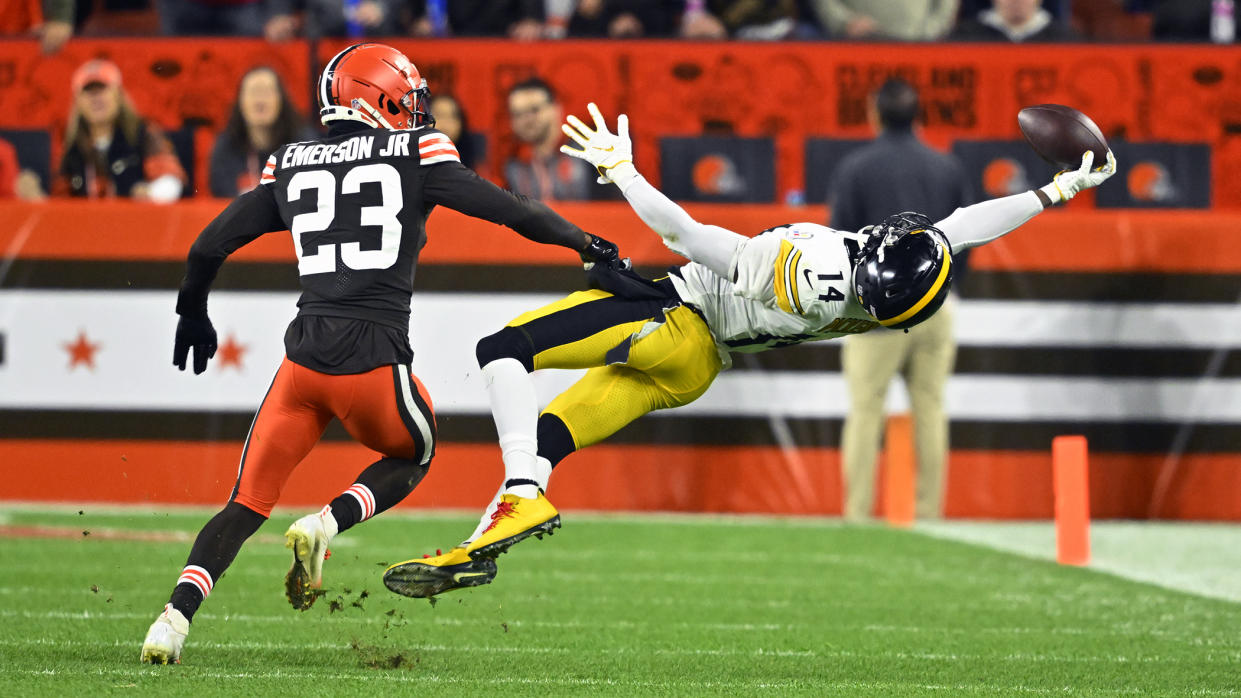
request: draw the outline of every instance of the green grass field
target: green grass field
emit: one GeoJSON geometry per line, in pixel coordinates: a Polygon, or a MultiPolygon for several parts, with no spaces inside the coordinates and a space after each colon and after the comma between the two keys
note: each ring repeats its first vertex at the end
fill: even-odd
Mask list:
{"type": "Polygon", "coordinates": [[[436,604],[391,595],[379,581],[384,565],[458,541],[473,525],[469,518],[382,516],[338,538],[324,576],[329,592],[308,613],[293,612],[282,597],[282,579],[289,564],[281,535],[294,515],[279,513],[252,539],[196,616],[180,666],[157,667],[138,664],[140,643],[181,569],[192,537],[209,512],[122,512],[78,510],[10,510],[2,513],[8,537],[0,537],[0,695],[417,695],[426,689],[446,695],[698,695],[985,696],[1016,695],[1234,695],[1241,691],[1241,606],[908,532],[807,520],[567,516],[565,528],[552,538],[523,543],[500,559],[500,573],[493,585],[443,595],[436,604]]]}

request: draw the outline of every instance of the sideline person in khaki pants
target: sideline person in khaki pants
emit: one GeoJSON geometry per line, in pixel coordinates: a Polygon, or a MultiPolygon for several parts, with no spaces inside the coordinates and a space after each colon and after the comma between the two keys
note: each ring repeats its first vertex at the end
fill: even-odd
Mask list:
{"type": "Polygon", "coordinates": [[[842,367],[852,400],[842,436],[842,456],[845,494],[843,514],[847,520],[863,520],[870,516],[874,502],[876,461],[885,421],[884,400],[892,380],[899,371],[908,390],[913,418],[915,450],[917,463],[916,516],[921,519],[938,518],[942,512],[942,497],[948,446],[948,420],[944,408],[944,388],[954,364],[956,348],[953,332],[956,299],[951,294],[938,312],[926,321],[906,332],[880,329],[845,338],[842,353],[842,367]]]}
{"type": "MultiPolygon", "coordinates": [[[[846,519],[859,520],[870,516],[874,499],[876,459],[884,425],[884,398],[892,378],[900,371],[910,394],[918,465],[916,515],[921,518],[935,518],[941,515],[945,464],[948,446],[947,421],[943,406],[943,389],[954,364],[953,301],[951,295],[939,312],[907,333],[879,328],[846,338],[842,355],[843,372],[851,395],[851,408],[846,419],[842,441],[843,476],[845,491],[843,514],[846,519]]],[[[919,114],[918,93],[912,85],[896,77],[883,83],[871,97],[869,116],[878,138],[845,156],[832,177],[830,227],[839,230],[860,230],[869,223],[903,211],[924,211],[935,221],[972,202],[961,162],[920,142],[914,126],[919,114]]],[[[953,287],[959,287],[967,265],[967,251],[953,254],[953,287]]]]}

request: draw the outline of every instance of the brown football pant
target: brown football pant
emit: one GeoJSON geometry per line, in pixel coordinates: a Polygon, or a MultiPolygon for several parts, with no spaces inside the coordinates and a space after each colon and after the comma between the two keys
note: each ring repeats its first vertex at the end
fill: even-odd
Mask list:
{"type": "Polygon", "coordinates": [[[269,516],[287,479],[320,438],[330,420],[336,417],[356,441],[386,456],[410,459],[426,466],[434,452],[435,424],[431,402],[423,385],[405,365],[385,365],[361,374],[329,375],[304,367],[285,358],[256,415],[242,453],[237,482],[231,499],[264,516],[269,516]]]}

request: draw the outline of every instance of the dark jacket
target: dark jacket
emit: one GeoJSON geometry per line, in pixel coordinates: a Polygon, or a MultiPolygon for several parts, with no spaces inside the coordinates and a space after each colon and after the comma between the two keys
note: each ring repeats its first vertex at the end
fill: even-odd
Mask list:
{"type": "MultiPolygon", "coordinates": [[[[1208,41],[1211,37],[1212,0],[1156,0],[1152,9],[1152,39],[1167,41],[1208,41]]],[[[1232,12],[1234,24],[1240,19],[1241,7],[1234,3],[1232,12]]]]}
{"type": "MultiPolygon", "coordinates": [[[[543,0],[449,0],[446,4],[448,24],[452,34],[460,36],[505,36],[510,26],[518,21],[532,19],[541,22],[545,19],[543,0]]],[[[415,0],[409,5],[413,18],[417,19],[426,16],[426,0],[415,0]]]]}
{"type": "Polygon", "coordinates": [[[607,36],[611,22],[619,16],[625,14],[631,14],[643,25],[643,35],[649,37],[670,36],[675,33],[680,17],[684,10],[683,3],[664,0],[614,0],[605,3],[601,11],[596,16],[587,16],[576,10],[569,20],[568,33],[571,37],[584,36],[600,37],[607,36]]]}
{"type": "MultiPolygon", "coordinates": [[[[955,157],[935,150],[922,143],[909,131],[883,133],[873,142],[858,148],[843,159],[833,174],[829,195],[831,209],[830,228],[855,232],[868,225],[880,223],[888,216],[907,211],[923,213],[933,221],[942,220],[958,208],[972,204],[970,188],[962,165],[955,157]]],[[[954,256],[957,266],[955,286],[963,278],[965,255],[954,256]]]]}
{"type": "Polygon", "coordinates": [[[60,178],[54,189],[56,193],[77,196],[108,196],[129,197],[136,185],[166,174],[176,174],[184,181],[185,175],[169,141],[157,125],[141,122],[133,143],[126,137],[124,129],[116,128],[111,142],[105,153],[96,152],[84,138],[64,152],[59,169],[60,178]]]}
{"type": "MultiPolygon", "coordinates": [[[[244,144],[240,146],[227,136],[226,131],[217,137],[212,150],[209,168],[209,188],[212,196],[226,198],[231,198],[258,185],[260,175],[270,154],[283,143],[277,143],[271,151],[257,152],[249,150],[244,144]]],[[[312,138],[316,135],[307,128],[295,136],[305,141],[312,138]]]]}
{"type": "Polygon", "coordinates": [[[949,40],[964,41],[993,42],[1000,41],[1014,43],[1048,43],[1074,41],[1080,38],[1071,27],[1053,18],[1040,30],[1015,42],[1001,29],[981,20],[981,16],[960,22],[950,35],[949,40]]]}

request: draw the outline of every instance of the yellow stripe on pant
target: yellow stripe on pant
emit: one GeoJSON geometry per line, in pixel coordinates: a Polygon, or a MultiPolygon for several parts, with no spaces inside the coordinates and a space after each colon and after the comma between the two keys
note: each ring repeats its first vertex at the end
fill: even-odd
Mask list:
{"type": "Polygon", "coordinates": [[[722,368],[714,341],[703,319],[684,305],[661,311],[657,304],[640,304],[597,290],[573,293],[566,298],[520,316],[508,325],[519,328],[539,320],[545,329],[547,321],[561,320],[581,325],[581,305],[592,302],[590,326],[584,336],[566,328],[570,340],[553,346],[535,346],[534,368],[588,368],[588,373],[549,404],[545,411],[558,416],[569,429],[577,449],[600,442],[647,412],[688,404],[703,394],[722,368]],[[607,354],[628,342],[628,353],[622,363],[607,364],[607,354]],[[646,317],[633,319],[633,308],[651,308],[646,317]],[[628,318],[623,321],[609,322],[608,316],[628,318]]]}

